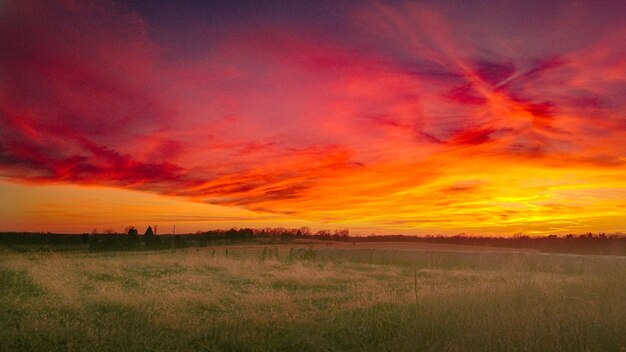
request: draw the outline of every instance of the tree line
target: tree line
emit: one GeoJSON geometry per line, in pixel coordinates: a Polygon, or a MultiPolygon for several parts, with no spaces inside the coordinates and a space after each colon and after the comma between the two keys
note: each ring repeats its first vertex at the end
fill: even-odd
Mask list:
{"type": "Polygon", "coordinates": [[[547,252],[563,252],[626,255],[626,235],[622,233],[587,233],[578,235],[570,234],[559,236],[553,234],[542,236],[531,236],[520,234],[508,237],[458,235],[454,236],[432,235],[421,236],[401,235],[387,235],[351,236],[349,229],[321,230],[314,232],[308,227],[291,228],[277,227],[255,228],[238,228],[222,229],[175,235],[171,234],[157,234],[158,226],[148,226],[143,232],[133,226],[127,226],[121,234],[110,229],[99,232],[96,228],[90,233],[85,233],[79,236],[66,234],[5,232],[0,234],[0,242],[10,246],[18,244],[42,244],[46,245],[63,244],[88,244],[91,251],[183,248],[191,246],[205,246],[218,241],[242,241],[260,239],[268,239],[272,241],[287,241],[297,239],[354,242],[421,242],[518,248],[531,248],[547,252]]]}

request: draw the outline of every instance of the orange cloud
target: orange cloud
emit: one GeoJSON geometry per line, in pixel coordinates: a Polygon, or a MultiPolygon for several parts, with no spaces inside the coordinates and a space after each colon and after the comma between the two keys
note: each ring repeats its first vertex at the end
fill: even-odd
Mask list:
{"type": "MultiPolygon", "coordinates": [[[[117,188],[161,195],[187,203],[224,206],[243,221],[300,221],[320,226],[350,226],[362,232],[477,233],[616,231],[624,227],[626,149],[625,48],[623,23],[608,21],[600,36],[592,32],[599,25],[582,11],[565,3],[546,11],[562,10],[577,20],[581,34],[551,47],[546,44],[552,33],[543,38],[508,33],[503,19],[476,7],[467,11],[490,25],[464,19],[458,9],[436,4],[359,4],[342,13],[343,36],[329,35],[314,25],[267,19],[252,30],[244,26],[207,39],[207,47],[193,47],[194,55],[183,55],[177,43],[159,37],[153,23],[128,7],[88,2],[77,4],[22,1],[9,3],[0,28],[0,63],[5,70],[0,79],[0,176],[7,181],[33,185],[63,184],[117,188]]],[[[537,11],[527,14],[532,26],[573,30],[574,24],[548,21],[537,11]]],[[[186,218],[179,213],[171,221],[186,218]]],[[[139,203],[133,212],[143,212],[139,203]]]]}

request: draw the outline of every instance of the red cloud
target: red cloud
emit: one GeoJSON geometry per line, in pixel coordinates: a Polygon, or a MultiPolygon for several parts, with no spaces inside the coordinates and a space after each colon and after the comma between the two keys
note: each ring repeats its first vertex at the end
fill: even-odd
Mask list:
{"type": "MultiPolygon", "coordinates": [[[[332,211],[378,207],[392,214],[408,214],[417,211],[414,204],[388,204],[385,197],[416,196],[435,204],[436,193],[449,192],[461,197],[483,191],[483,187],[462,189],[430,184],[463,177],[463,163],[505,169],[519,164],[555,168],[623,168],[625,147],[624,44],[619,39],[625,28],[617,28],[615,37],[572,44],[554,52],[514,52],[495,30],[488,32],[439,9],[415,4],[383,5],[359,5],[345,21],[350,24],[352,40],[341,41],[300,25],[267,23],[252,30],[233,30],[223,37],[210,38],[211,45],[192,57],[181,55],[171,42],[152,33],[153,28],[138,14],[121,5],[114,6],[103,2],[61,2],[11,1],[0,25],[0,176],[16,181],[91,184],[143,190],[200,201],[290,214],[297,213],[327,219],[332,211]]],[[[515,39],[530,45],[537,39],[523,36],[515,39]]],[[[516,213],[494,212],[495,216],[507,219],[516,213]]],[[[444,200],[446,205],[464,203],[457,198],[444,200]]]]}

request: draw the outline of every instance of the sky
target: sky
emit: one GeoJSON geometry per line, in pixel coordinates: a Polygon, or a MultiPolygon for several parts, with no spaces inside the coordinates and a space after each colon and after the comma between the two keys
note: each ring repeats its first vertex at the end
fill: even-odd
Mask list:
{"type": "Polygon", "coordinates": [[[146,1],[0,0],[0,231],[43,231],[76,233],[153,225],[184,232],[233,227],[308,227],[315,229],[349,228],[353,234],[444,234],[503,235],[626,231],[626,26],[624,1],[197,1],[146,1]]]}

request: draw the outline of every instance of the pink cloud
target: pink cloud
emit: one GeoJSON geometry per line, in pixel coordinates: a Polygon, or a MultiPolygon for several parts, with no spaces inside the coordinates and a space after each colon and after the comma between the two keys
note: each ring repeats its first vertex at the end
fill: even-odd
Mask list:
{"type": "MultiPolygon", "coordinates": [[[[476,163],[529,164],[554,167],[623,167],[625,154],[624,45],[619,39],[625,28],[617,28],[616,36],[573,44],[559,52],[515,52],[533,43],[534,37],[518,37],[515,47],[503,44],[497,32],[454,18],[454,12],[417,4],[361,4],[348,19],[360,41],[352,46],[296,25],[267,24],[253,30],[246,28],[210,40],[211,46],[191,57],[177,57],[166,41],[154,41],[149,23],[128,8],[105,3],[20,1],[10,3],[8,13],[0,25],[0,63],[5,72],[0,76],[0,175],[8,179],[38,183],[69,183],[113,186],[187,198],[192,200],[288,214],[361,206],[351,201],[366,193],[376,199],[367,199],[381,207],[385,197],[440,178],[458,177],[451,166],[475,158],[476,163]],[[355,191],[336,185],[345,179],[355,191]],[[475,33],[483,33],[485,41],[477,43],[475,33]]],[[[438,192],[455,192],[461,188],[432,186],[438,192]]],[[[388,205],[388,212],[403,212],[403,206],[388,205]]],[[[482,188],[471,186],[466,193],[482,188]]]]}

